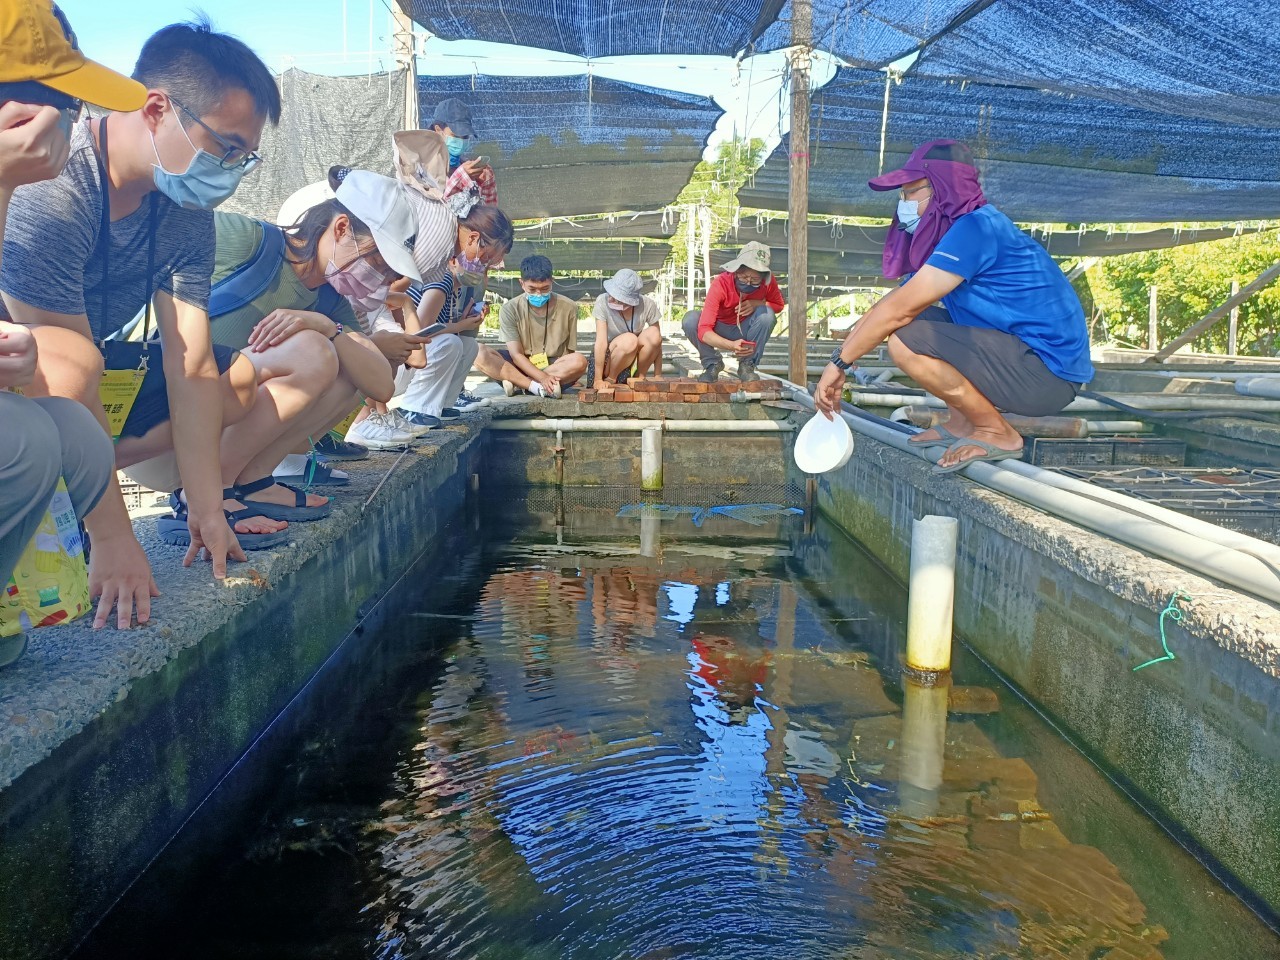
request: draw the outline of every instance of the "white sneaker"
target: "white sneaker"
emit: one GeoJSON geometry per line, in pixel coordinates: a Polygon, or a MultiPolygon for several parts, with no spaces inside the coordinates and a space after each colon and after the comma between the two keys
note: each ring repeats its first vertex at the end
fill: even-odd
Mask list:
{"type": "Polygon", "coordinates": [[[516,392],[516,388],[513,382],[507,380],[503,380],[502,385],[504,392],[507,397],[513,397],[516,392]]]}
{"type": "Polygon", "coordinates": [[[400,430],[391,416],[387,414],[372,413],[362,421],[353,425],[348,431],[345,438],[350,442],[359,443],[373,450],[401,450],[411,445],[415,439],[414,435],[400,430]]]}
{"type": "Polygon", "coordinates": [[[419,438],[430,432],[434,428],[424,425],[422,426],[414,424],[406,420],[398,409],[393,411],[389,415],[392,420],[392,426],[400,432],[409,434],[413,438],[419,438]]]}

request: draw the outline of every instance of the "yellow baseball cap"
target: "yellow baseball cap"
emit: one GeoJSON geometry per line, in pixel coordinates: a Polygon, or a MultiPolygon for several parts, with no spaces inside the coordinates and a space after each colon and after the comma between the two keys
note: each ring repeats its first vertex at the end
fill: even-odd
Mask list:
{"type": "Polygon", "coordinates": [[[35,81],[74,98],[114,111],[131,111],[140,108],[146,100],[146,88],[140,83],[86,58],[81,52],[73,32],[63,13],[49,0],[4,0],[0,9],[0,83],[35,81]]]}

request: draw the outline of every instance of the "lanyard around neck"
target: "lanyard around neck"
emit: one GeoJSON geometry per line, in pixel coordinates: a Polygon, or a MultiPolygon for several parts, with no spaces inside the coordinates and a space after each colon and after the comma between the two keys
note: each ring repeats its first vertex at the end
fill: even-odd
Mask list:
{"type": "MultiPolygon", "coordinates": [[[[107,166],[108,146],[107,117],[103,117],[99,123],[100,150],[96,145],[94,150],[101,181],[101,220],[98,241],[99,255],[102,265],[100,308],[104,324],[106,320],[109,300],[107,283],[110,273],[111,238],[110,233],[110,199],[109,194],[111,187],[107,166]]],[[[149,193],[147,260],[146,284],[147,289],[142,340],[145,345],[149,337],[151,317],[151,302],[154,291],[153,277],[154,273],[157,203],[158,199],[154,190],[149,193]]]]}

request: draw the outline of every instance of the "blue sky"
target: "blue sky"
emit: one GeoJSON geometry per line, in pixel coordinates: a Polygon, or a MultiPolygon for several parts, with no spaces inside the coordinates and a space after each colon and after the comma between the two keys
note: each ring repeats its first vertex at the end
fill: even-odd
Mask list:
{"type": "MultiPolygon", "coordinates": [[[[273,71],[296,67],[318,73],[345,75],[390,69],[391,17],[382,0],[143,0],[129,0],[127,14],[120,5],[97,0],[58,0],[88,56],[124,72],[130,72],[143,40],[162,25],[187,18],[198,8],[209,15],[217,29],[236,35],[253,47],[273,71]]],[[[590,66],[595,75],[652,85],[656,76],[669,88],[714,97],[727,112],[712,139],[712,144],[744,131],[775,144],[785,126],[786,101],[780,95],[783,54],[765,54],[736,65],[725,57],[627,57],[596,60],[590,66]]],[[[444,41],[428,36],[420,50],[419,73],[445,75],[478,73],[516,75],[574,74],[587,72],[587,61],[557,52],[473,41],[444,41]]],[[[833,69],[825,61],[815,66],[815,84],[826,81],[833,69]]]]}

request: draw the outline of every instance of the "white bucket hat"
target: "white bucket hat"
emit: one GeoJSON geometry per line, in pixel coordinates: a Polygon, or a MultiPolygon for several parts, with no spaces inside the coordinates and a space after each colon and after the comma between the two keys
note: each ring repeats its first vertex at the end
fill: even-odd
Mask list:
{"type": "Polygon", "coordinates": [[[623,268],[616,272],[614,276],[603,283],[603,287],[606,293],[616,301],[631,306],[640,304],[643,287],[643,282],[636,271],[628,268],[623,268]]]}
{"type": "Polygon", "coordinates": [[[770,274],[771,248],[764,244],[754,241],[745,244],[735,259],[725,264],[724,271],[733,272],[743,267],[765,274],[770,274]]]}
{"type": "Polygon", "coordinates": [[[414,237],[418,231],[417,218],[404,189],[397,180],[364,170],[350,170],[336,190],[336,199],[367,226],[372,234],[379,253],[394,272],[420,283],[423,277],[414,261],[412,250],[414,237]]]}

